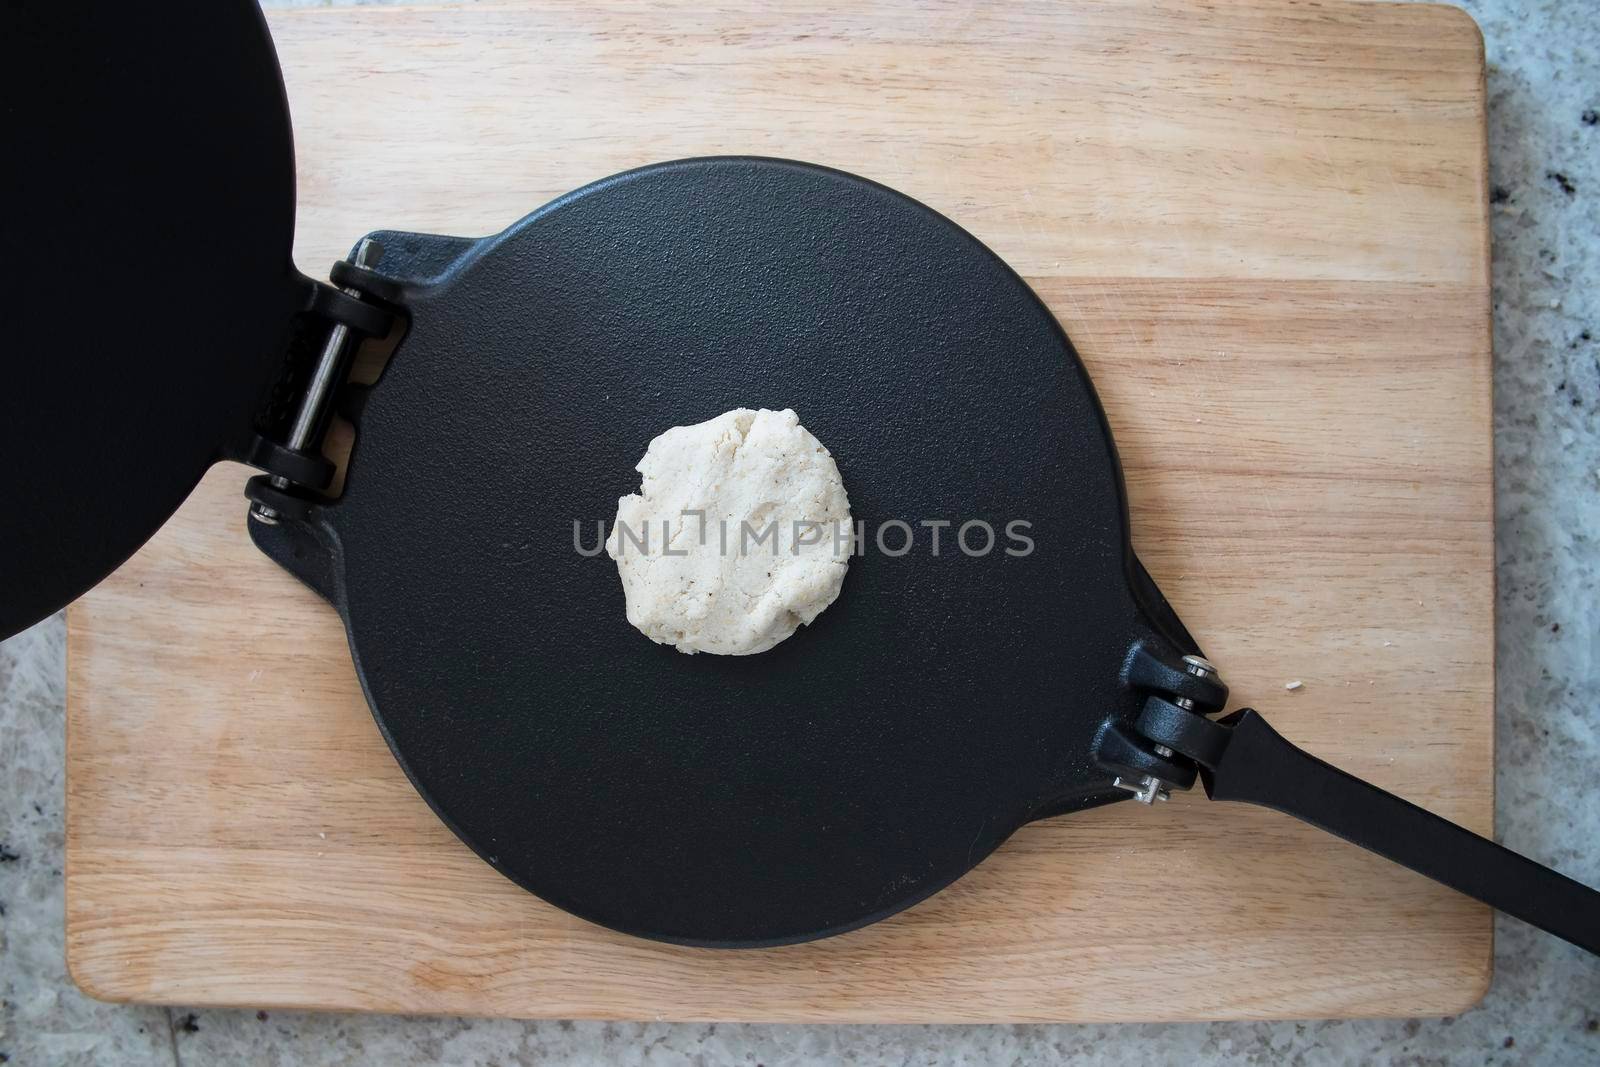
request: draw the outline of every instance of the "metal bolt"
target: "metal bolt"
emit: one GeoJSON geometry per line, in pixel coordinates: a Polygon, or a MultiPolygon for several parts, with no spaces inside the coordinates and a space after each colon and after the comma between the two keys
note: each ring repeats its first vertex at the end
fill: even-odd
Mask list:
{"type": "MultiPolygon", "coordinates": [[[[1202,657],[1195,655],[1184,655],[1183,660],[1184,666],[1187,673],[1198,678],[1216,677],[1219,672],[1214,665],[1202,657]]],[[[1179,696],[1174,698],[1173,703],[1184,710],[1192,711],[1196,708],[1192,699],[1185,697],[1179,696]]],[[[1162,755],[1170,755],[1169,752],[1162,755]]]]}
{"type": "MultiPolygon", "coordinates": [[[[332,377],[338,366],[349,338],[349,326],[338,321],[330,329],[295,418],[286,444],[288,448],[298,451],[306,447],[320,417],[324,400],[332,385],[332,377]]],[[[382,246],[369,238],[362,238],[351,260],[356,267],[369,267],[374,265],[383,252],[382,246]]],[[[277,523],[278,515],[274,509],[258,503],[251,508],[249,517],[269,525],[277,523]]],[[[273,476],[268,484],[280,490],[289,487],[289,480],[280,476],[273,476]]],[[[347,296],[360,298],[360,291],[352,287],[340,287],[347,296]]]]}
{"type": "Polygon", "coordinates": [[[1161,781],[1151,776],[1145,775],[1136,782],[1125,780],[1119,776],[1113,779],[1113,786],[1133,793],[1135,800],[1148,805],[1158,801],[1168,801],[1171,794],[1161,781]]]}

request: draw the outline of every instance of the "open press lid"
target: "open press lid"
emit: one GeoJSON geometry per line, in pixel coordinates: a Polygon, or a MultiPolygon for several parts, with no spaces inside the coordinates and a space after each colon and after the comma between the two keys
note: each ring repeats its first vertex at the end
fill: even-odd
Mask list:
{"type": "Polygon", "coordinates": [[[295,183],[291,129],[279,67],[264,20],[254,4],[191,0],[153,15],[142,5],[79,5],[29,0],[7,11],[5,65],[10,86],[7,125],[12,190],[5,230],[10,273],[0,399],[0,506],[0,637],[8,636],[67,604],[118,566],[163,524],[215,460],[246,454],[257,418],[281,369],[294,315],[315,288],[292,265],[295,183]]]}

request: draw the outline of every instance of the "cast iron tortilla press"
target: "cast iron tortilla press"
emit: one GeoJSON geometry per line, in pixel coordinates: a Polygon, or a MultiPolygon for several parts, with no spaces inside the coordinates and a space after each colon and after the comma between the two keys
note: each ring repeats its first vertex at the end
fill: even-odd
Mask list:
{"type": "Polygon", "coordinates": [[[181,17],[152,18],[140,6],[25,3],[8,11],[8,65],[30,88],[9,119],[16,190],[6,238],[13,278],[0,419],[7,521],[0,529],[0,636],[15,632],[83,593],[145,542],[218,459],[254,464],[247,526],[256,545],[338,610],[376,723],[416,787],[457,835],[504,874],[555,905],[620,931],[693,946],[768,946],[836,934],[894,914],[959,878],[1026,822],[1126,799],[1153,801],[1200,780],[1211,797],[1277,807],[1598,952],[1600,895],[1302,753],[1248,709],[1217,720],[1228,691],[1133,554],[1115,445],[1084,368],[1052,313],[999,258],[949,220],[884,186],[821,166],[759,158],[693,159],[645,167],[588,185],[481,240],[377,230],[320,283],[291,263],[295,185],[290,125],[277,61],[261,13],[249,3],[194,0],[181,17]],[[1031,553],[857,555],[838,602],[794,637],[760,656],[684,656],[629,627],[613,563],[574,551],[574,523],[608,519],[652,436],[739,407],[795,408],[837,457],[857,521],[1026,521],[1031,553]],[[376,383],[351,382],[348,366],[361,338],[400,337],[376,383]],[[341,493],[321,446],[335,412],[356,426],[341,493]]]}

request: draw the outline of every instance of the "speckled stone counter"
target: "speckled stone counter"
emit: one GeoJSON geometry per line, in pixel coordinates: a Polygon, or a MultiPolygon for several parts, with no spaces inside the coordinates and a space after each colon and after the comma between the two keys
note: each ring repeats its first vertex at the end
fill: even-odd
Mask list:
{"type": "MultiPolygon", "coordinates": [[[[1600,961],[1506,919],[1498,925],[1495,982],[1481,1005],[1452,1019],[1118,1026],[762,1026],[516,1022],[169,1009],[96,1003],[76,991],[64,969],[62,881],[64,626],[58,617],[0,645],[0,1045],[0,1063],[35,1064],[519,1064],[539,1062],[784,1064],[795,1063],[1223,1062],[1330,1064],[1600,1063],[1600,961]]],[[[1592,0],[1468,0],[1487,41],[1494,250],[1499,618],[1497,830],[1504,843],[1592,885],[1600,881],[1600,609],[1600,116],[1600,14],[1592,0]]]]}

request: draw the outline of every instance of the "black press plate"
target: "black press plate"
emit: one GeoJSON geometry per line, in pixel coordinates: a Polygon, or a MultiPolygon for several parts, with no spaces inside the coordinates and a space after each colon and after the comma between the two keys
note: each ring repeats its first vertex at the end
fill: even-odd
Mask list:
{"type": "Polygon", "coordinates": [[[345,616],[358,669],[382,730],[418,788],[463,839],[507,875],[567,910],[630,933],[694,944],[778,944],[850,929],[905,907],[957,878],[1030,818],[1122,797],[1089,759],[1095,730],[1133,704],[1117,675],[1132,642],[1156,629],[1139,602],[1120,474],[1108,428],[1084,369],[1050,312],[999,258],[949,221],[894,191],[836,171],[765,159],[707,159],[653,166],[588,186],[480,243],[384,232],[385,270],[403,281],[411,329],[361,409],[345,495],[309,523],[255,528],[257,543],[328,594],[345,616]],[[1031,523],[1032,555],[969,557],[949,547],[891,558],[872,549],[852,562],[840,599],[812,625],[769,652],[751,657],[688,656],[652,643],[628,625],[614,562],[574,552],[573,521],[609,520],[652,436],[739,407],[792,408],[838,459],[855,516],[871,531],[890,519],[1031,523]]]}

